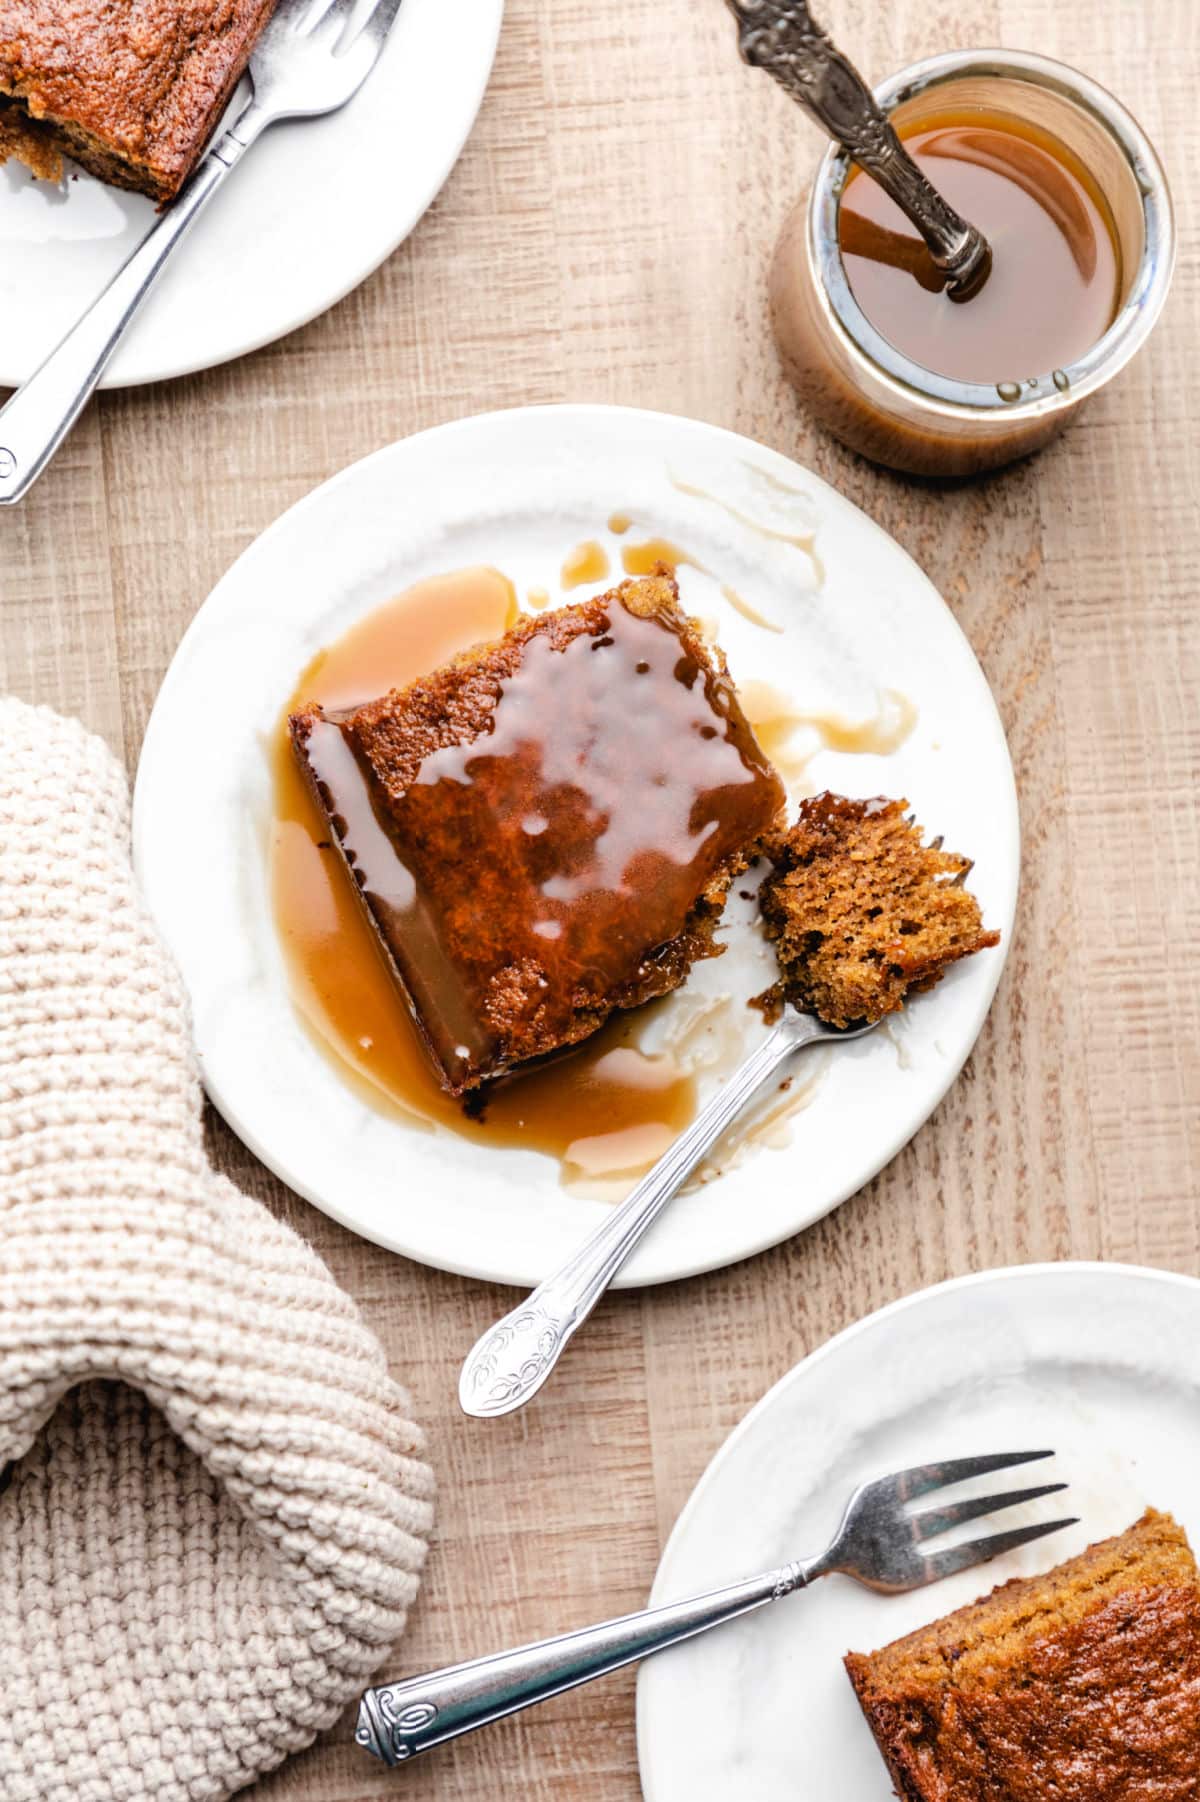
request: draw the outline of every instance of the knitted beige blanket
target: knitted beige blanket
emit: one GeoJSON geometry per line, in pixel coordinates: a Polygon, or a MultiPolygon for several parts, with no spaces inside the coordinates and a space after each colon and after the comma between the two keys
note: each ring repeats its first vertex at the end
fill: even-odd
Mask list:
{"type": "Polygon", "coordinates": [[[403,1392],[390,1379],[381,1350],[321,1263],[292,1232],[209,1168],[202,1145],[200,1099],[181,984],[139,903],[129,864],[125,778],[106,748],[74,722],[0,698],[0,1467],[17,1460],[0,1501],[0,1798],[7,1802],[201,1802],[244,1786],[331,1723],[398,1638],[415,1592],[431,1519],[431,1479],[403,1392]]]}

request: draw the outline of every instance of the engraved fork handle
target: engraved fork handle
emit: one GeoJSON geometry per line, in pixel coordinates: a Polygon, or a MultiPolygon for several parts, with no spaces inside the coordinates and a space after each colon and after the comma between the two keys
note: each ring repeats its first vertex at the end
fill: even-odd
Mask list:
{"type": "Polygon", "coordinates": [[[468,1415],[485,1418],[508,1414],[526,1404],[546,1381],[571,1337],[586,1319],[628,1257],[694,1167],[791,1052],[816,1040],[857,1034],[835,1034],[815,1019],[788,1011],[767,1038],[736,1071],[625,1200],[571,1258],[527,1298],[481,1337],[463,1365],[459,1387],[460,1405],[468,1415]]]}
{"type": "Polygon", "coordinates": [[[360,1704],[356,1741],[391,1767],[437,1745],[564,1692],[761,1607],[802,1587],[822,1571],[819,1563],[793,1563],[766,1574],[693,1599],[642,1612],[401,1682],[367,1690],[360,1704]]]}
{"type": "Polygon", "coordinates": [[[252,100],[209,152],[169,211],[165,212],[104,290],[0,412],[0,505],[19,502],[48,464],[78,418],[129,325],[157,281],[166,262],[252,142],[270,120],[252,100]]]}
{"type": "Polygon", "coordinates": [[[937,267],[944,272],[951,287],[961,294],[978,286],[990,268],[990,250],[982,234],[959,215],[922,173],[857,70],[812,17],[805,0],[727,0],[739,26],[739,48],[747,64],[765,69],[886,191],[921,234],[937,267]]]}

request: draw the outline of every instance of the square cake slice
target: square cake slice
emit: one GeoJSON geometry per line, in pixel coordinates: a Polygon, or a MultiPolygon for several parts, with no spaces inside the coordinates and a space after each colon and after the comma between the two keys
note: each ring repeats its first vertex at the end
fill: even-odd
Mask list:
{"type": "Polygon", "coordinates": [[[1124,1534],[1097,1544],[1042,1577],[1010,1581],[985,1598],[869,1656],[851,1654],[845,1661],[858,1698],[902,1802],[1194,1802],[1200,1795],[1200,1580],[1185,1534],[1170,1516],[1150,1510],[1124,1534]]]}
{"type": "Polygon", "coordinates": [[[106,183],[146,193],[162,205],[174,198],[198,159],[233,92],[277,0],[0,0],[0,161],[13,154],[43,177],[60,177],[62,156],[69,156],[106,183]]]}
{"type": "Polygon", "coordinates": [[[676,583],[665,575],[623,584],[605,596],[522,620],[503,639],[463,654],[430,676],[348,712],[302,709],[290,721],[294,751],[354,878],[379,944],[447,1089],[454,1094],[583,1039],[613,1013],[678,987],[694,960],[720,951],[712,936],[730,883],[778,820],[785,793],[742,713],[724,662],[681,611],[676,583]]]}

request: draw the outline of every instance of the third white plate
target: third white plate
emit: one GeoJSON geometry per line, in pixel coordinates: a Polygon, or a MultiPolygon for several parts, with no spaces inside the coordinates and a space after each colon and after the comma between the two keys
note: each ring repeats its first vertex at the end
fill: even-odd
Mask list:
{"type": "MultiPolygon", "coordinates": [[[[1028,1482],[1068,1481],[1067,1492],[997,1517],[997,1525],[1075,1514],[1078,1526],[906,1597],[881,1597],[840,1576],[644,1664],[638,1683],[638,1742],[645,1802],[892,1802],[892,1786],[841,1665],[847,1650],[870,1651],[974,1599],[1010,1577],[1041,1571],[1133,1523],[1148,1504],[1172,1512],[1200,1545],[1200,1282],[1122,1266],[1060,1265],[1005,1270],[949,1283],[899,1302],[849,1329],[801,1363],[759,1403],[718,1453],[680,1517],[661,1563],[651,1602],[663,1603],[817,1552],[829,1541],[850,1490],[862,1480],[931,1460],[1005,1450],[1054,1448],[1056,1458],[1032,1467],[1028,1482]]],[[[1015,1482],[975,1484],[979,1494],[1024,1484],[1023,1470],[1015,1482]]]]}

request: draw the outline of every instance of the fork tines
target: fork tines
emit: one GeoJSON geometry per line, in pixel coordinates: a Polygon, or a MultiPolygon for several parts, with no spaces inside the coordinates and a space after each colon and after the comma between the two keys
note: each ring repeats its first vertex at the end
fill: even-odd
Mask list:
{"type": "Polygon", "coordinates": [[[920,1510],[910,1517],[918,1531],[920,1540],[926,1541],[980,1517],[1060,1492],[1068,1486],[1065,1482],[1049,1484],[963,1500],[943,1507],[920,1510]]]}
{"type": "Polygon", "coordinates": [[[905,1500],[913,1500],[925,1494],[1001,1470],[1049,1458],[1055,1455],[1052,1449],[983,1455],[927,1464],[898,1473],[890,1480],[898,1494],[905,1500]]]}
{"type": "MultiPolygon", "coordinates": [[[[1000,1532],[969,1543],[925,1556],[926,1581],[933,1582],[994,1559],[1007,1552],[1078,1523],[1079,1517],[1064,1517],[1059,1519],[1000,1532]]],[[[997,1498],[997,1506],[1009,1505],[1004,1498],[997,1498]]]]}
{"type": "MultiPolygon", "coordinates": [[[[1078,1517],[1068,1517],[1009,1529],[956,1546],[923,1554],[926,1580],[933,1581],[955,1574],[1077,1523],[1078,1517]]],[[[894,1478],[897,1493],[907,1501],[984,1475],[1052,1457],[1054,1452],[1045,1449],[956,1459],[909,1469],[894,1478]]],[[[967,1522],[1062,1491],[1069,1485],[1059,1482],[961,1500],[910,1514],[917,1544],[923,1549],[926,1543],[967,1522]]]]}
{"type": "Polygon", "coordinates": [[[353,0],[309,0],[307,5],[301,0],[302,16],[297,28],[302,35],[324,38],[332,43],[335,56],[344,54],[363,33],[369,30],[373,37],[381,38],[386,35],[399,10],[400,0],[353,0]]]}

